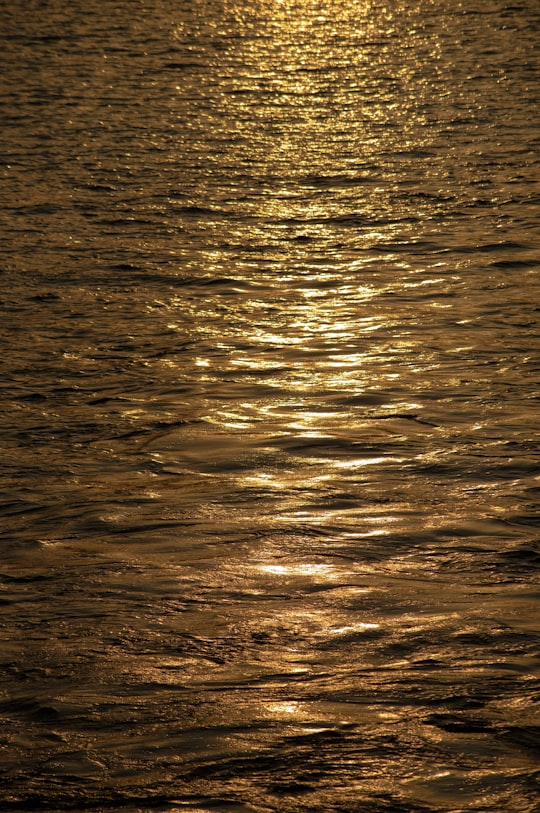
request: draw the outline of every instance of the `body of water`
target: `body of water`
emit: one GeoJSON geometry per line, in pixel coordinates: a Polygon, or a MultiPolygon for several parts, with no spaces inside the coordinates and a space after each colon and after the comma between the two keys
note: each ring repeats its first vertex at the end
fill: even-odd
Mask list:
{"type": "Polygon", "coordinates": [[[184,811],[188,813],[531,813],[538,810],[538,606],[540,161],[538,112],[540,8],[536,0],[394,0],[88,0],[1,3],[0,295],[1,299],[0,794],[3,811],[184,811]]]}

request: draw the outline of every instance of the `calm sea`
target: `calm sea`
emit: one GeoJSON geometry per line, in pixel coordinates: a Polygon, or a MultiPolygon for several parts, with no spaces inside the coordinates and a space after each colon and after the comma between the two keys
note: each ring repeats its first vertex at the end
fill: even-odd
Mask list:
{"type": "Polygon", "coordinates": [[[534,0],[82,0],[0,0],[0,300],[1,422],[0,625],[0,804],[4,811],[179,811],[197,813],[530,813],[539,810],[539,570],[540,304],[539,3],[534,0]]]}

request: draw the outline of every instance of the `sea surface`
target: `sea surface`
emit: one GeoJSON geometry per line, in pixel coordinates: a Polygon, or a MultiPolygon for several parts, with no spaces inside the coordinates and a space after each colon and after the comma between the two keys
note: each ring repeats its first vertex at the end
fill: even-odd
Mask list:
{"type": "Polygon", "coordinates": [[[540,230],[539,78],[540,4],[535,0],[38,0],[0,0],[0,445],[0,806],[3,811],[250,813],[538,813],[540,796],[539,640],[540,230]]]}

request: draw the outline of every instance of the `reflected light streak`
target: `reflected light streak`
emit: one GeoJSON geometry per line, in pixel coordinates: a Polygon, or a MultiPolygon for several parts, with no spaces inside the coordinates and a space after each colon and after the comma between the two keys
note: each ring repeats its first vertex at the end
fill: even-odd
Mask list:
{"type": "Polygon", "coordinates": [[[333,628],[329,630],[329,634],[340,635],[345,635],[368,630],[379,629],[381,625],[377,623],[360,622],[353,625],[348,625],[340,627],[333,628]]]}
{"type": "MultiPolygon", "coordinates": [[[[287,716],[296,715],[294,716],[306,715],[305,704],[292,701],[286,702],[278,702],[268,703],[266,706],[267,711],[271,714],[275,714],[279,717],[287,715],[287,716]]],[[[297,670],[301,673],[308,670],[297,670]]]]}
{"type": "Polygon", "coordinates": [[[390,462],[401,463],[405,462],[405,458],[401,458],[388,456],[387,457],[357,458],[349,460],[332,461],[331,464],[334,469],[343,469],[356,468],[387,463],[390,462]]]}
{"type": "MultiPolygon", "coordinates": [[[[280,474],[261,473],[242,477],[242,482],[247,486],[263,486],[266,490],[281,491],[289,491],[296,486],[301,488],[302,492],[306,494],[311,490],[317,489],[320,484],[330,481],[332,477],[331,473],[326,473],[305,477],[299,482],[297,473],[291,474],[284,473],[280,474]]],[[[321,463],[325,463],[328,461],[322,460],[321,463]]]]}
{"type": "Polygon", "coordinates": [[[257,568],[260,572],[276,575],[295,576],[307,576],[311,575],[318,576],[322,575],[328,578],[337,578],[339,574],[335,572],[335,568],[331,565],[317,564],[296,563],[291,565],[262,565],[257,568]]]}

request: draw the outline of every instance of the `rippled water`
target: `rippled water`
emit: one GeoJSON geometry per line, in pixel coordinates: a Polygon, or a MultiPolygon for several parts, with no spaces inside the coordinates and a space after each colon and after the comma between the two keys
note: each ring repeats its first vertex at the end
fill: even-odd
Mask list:
{"type": "Polygon", "coordinates": [[[223,0],[71,2],[2,3],[1,301],[2,414],[0,796],[4,810],[27,810],[422,813],[531,813],[538,810],[538,513],[540,182],[538,144],[538,2],[402,0],[223,0]]]}

